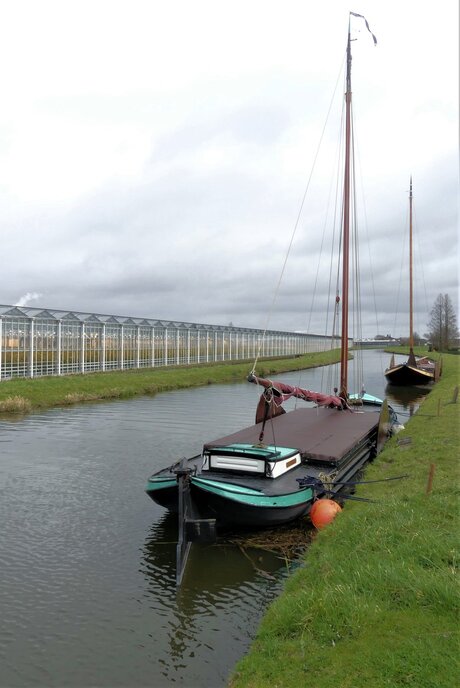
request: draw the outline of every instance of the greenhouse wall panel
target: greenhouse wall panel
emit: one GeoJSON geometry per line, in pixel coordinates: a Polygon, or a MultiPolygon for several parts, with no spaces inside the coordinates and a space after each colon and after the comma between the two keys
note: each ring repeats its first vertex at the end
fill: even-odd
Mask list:
{"type": "Polygon", "coordinates": [[[338,348],[340,339],[321,335],[256,329],[160,320],[33,308],[6,305],[0,307],[0,380],[22,377],[35,377],[76,374],[177,365],[188,365],[245,360],[253,360],[258,357],[292,356],[338,348]]]}

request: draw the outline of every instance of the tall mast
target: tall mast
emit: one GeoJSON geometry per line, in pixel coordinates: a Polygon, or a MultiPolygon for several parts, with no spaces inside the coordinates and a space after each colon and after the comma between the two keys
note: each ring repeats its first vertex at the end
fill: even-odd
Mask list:
{"type": "Polygon", "coordinates": [[[410,211],[409,216],[409,294],[409,309],[410,313],[409,322],[409,355],[407,365],[414,367],[417,367],[415,355],[413,349],[414,345],[413,324],[413,223],[412,202],[413,198],[412,191],[412,175],[410,179],[409,206],[410,211]]]}
{"type": "Polygon", "coordinates": [[[409,239],[409,250],[410,268],[409,272],[410,286],[410,297],[409,301],[410,311],[410,326],[409,339],[410,353],[413,355],[414,338],[413,333],[413,243],[412,220],[412,175],[410,181],[409,205],[410,211],[409,230],[410,234],[409,239]]]}
{"type": "Polygon", "coordinates": [[[350,223],[350,160],[351,138],[351,102],[352,98],[351,87],[351,64],[352,60],[351,53],[350,21],[349,23],[347,49],[347,59],[346,92],[345,96],[346,104],[345,156],[344,187],[343,210],[343,255],[342,278],[342,313],[341,346],[340,389],[340,397],[347,398],[348,393],[348,302],[349,280],[349,245],[350,223]]]}

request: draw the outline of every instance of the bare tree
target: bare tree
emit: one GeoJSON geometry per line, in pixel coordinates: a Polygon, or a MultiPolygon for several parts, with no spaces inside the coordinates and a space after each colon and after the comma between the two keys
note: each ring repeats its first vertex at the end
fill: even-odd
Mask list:
{"type": "Polygon", "coordinates": [[[457,318],[452,303],[448,294],[439,294],[435,301],[430,313],[431,318],[428,324],[429,330],[429,338],[433,348],[439,351],[445,351],[452,347],[459,335],[457,325],[457,318]]]}
{"type": "MultiPolygon", "coordinates": [[[[417,346],[423,345],[425,342],[425,338],[421,336],[418,332],[414,331],[413,336],[414,345],[417,346]]],[[[409,346],[410,344],[410,338],[408,337],[401,337],[400,340],[401,345],[405,346],[409,346]]]]}

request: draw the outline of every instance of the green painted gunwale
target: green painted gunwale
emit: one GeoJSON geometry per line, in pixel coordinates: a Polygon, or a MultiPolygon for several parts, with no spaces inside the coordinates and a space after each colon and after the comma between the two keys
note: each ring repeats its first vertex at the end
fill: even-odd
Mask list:
{"type": "Polygon", "coordinates": [[[173,487],[177,484],[177,478],[162,477],[158,477],[153,477],[149,479],[145,488],[146,492],[152,492],[173,487]]]}
{"type": "Polygon", "coordinates": [[[275,495],[267,496],[256,490],[242,486],[205,479],[195,476],[191,478],[192,484],[201,489],[229,500],[243,504],[265,508],[266,507],[289,507],[297,505],[313,500],[313,490],[310,488],[299,489],[292,493],[281,495],[275,495]]]}

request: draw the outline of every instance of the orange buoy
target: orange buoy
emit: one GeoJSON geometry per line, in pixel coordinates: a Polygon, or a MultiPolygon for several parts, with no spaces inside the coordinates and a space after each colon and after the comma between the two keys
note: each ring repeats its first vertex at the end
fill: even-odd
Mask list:
{"type": "Polygon", "coordinates": [[[310,518],[314,526],[318,529],[320,529],[327,525],[334,520],[335,517],[342,509],[338,503],[330,499],[323,498],[316,501],[312,506],[310,512],[310,518]]]}

